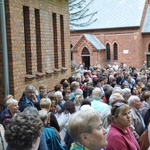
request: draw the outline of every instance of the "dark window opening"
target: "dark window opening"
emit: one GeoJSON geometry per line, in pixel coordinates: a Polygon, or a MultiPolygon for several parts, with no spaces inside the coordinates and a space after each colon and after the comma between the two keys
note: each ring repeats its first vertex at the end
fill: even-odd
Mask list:
{"type": "MultiPolygon", "coordinates": [[[[71,60],[73,60],[73,54],[72,49],[70,53],[71,55],[71,60]]],[[[70,47],[70,49],[74,46],[71,44],[70,47]]]]}
{"type": "Polygon", "coordinates": [[[148,52],[150,52],[150,43],[148,46],[148,52]]]}
{"type": "Polygon", "coordinates": [[[53,34],[54,48],[54,62],[55,68],[58,68],[58,52],[57,39],[57,26],[56,13],[52,13],[53,25],[53,34]]]}
{"type": "Polygon", "coordinates": [[[23,6],[23,10],[24,22],[24,32],[25,44],[25,48],[26,62],[26,73],[28,74],[32,74],[32,66],[31,51],[31,44],[30,29],[30,18],[29,11],[29,7],[25,6],[23,6]]]}
{"type": "Polygon", "coordinates": [[[116,43],[114,43],[114,60],[118,60],[118,47],[116,43]]]}
{"type": "Polygon", "coordinates": [[[41,36],[40,21],[40,14],[39,9],[35,9],[35,22],[36,36],[36,45],[37,59],[37,70],[38,72],[42,72],[42,59],[41,44],[41,36]]]}
{"type": "Polygon", "coordinates": [[[108,60],[108,62],[111,58],[110,45],[108,42],[106,45],[106,60],[108,60]]]}
{"type": "Polygon", "coordinates": [[[65,67],[65,50],[64,37],[64,20],[63,15],[60,15],[60,27],[61,41],[61,55],[62,67],[65,67]]]}

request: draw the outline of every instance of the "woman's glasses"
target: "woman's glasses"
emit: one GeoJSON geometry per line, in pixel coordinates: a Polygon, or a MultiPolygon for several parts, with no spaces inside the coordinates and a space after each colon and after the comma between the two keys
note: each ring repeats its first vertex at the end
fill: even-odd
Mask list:
{"type": "Polygon", "coordinates": [[[118,102],[114,104],[113,107],[115,107],[112,113],[112,115],[115,115],[116,110],[123,105],[125,104],[122,102],[118,102]]]}

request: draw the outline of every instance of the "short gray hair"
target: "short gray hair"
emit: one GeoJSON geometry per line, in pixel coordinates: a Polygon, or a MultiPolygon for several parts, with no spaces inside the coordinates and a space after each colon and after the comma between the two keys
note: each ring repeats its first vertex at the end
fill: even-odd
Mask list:
{"type": "Polygon", "coordinates": [[[18,104],[18,101],[15,99],[11,98],[6,101],[6,105],[8,108],[12,106],[14,104],[18,104]]]}
{"type": "Polygon", "coordinates": [[[122,88],[123,95],[129,93],[131,93],[131,90],[128,88],[124,88],[123,90],[122,88]]]}
{"type": "Polygon", "coordinates": [[[92,92],[92,98],[101,98],[102,94],[101,89],[99,88],[94,88],[92,92]]]}
{"type": "Polygon", "coordinates": [[[139,97],[135,95],[131,95],[128,100],[128,103],[131,107],[132,105],[132,103],[138,99],[141,99],[139,97]]]}
{"type": "Polygon", "coordinates": [[[35,93],[36,89],[33,85],[28,85],[25,89],[24,93],[27,93],[28,90],[33,90],[35,93]]]}

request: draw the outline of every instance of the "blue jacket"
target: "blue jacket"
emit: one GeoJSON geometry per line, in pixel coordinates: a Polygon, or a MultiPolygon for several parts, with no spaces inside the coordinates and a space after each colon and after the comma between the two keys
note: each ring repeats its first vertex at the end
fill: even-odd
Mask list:
{"type": "Polygon", "coordinates": [[[45,136],[48,149],[49,150],[65,150],[61,144],[60,141],[57,136],[56,131],[52,128],[48,126],[45,126],[44,128],[44,132],[45,136]]]}

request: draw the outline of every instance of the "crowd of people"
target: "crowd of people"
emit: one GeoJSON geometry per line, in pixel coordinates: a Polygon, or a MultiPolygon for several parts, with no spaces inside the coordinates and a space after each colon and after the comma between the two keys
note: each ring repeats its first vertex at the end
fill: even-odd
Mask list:
{"type": "Polygon", "coordinates": [[[101,65],[91,66],[87,69],[83,64],[79,64],[78,69],[79,73],[77,75],[62,79],[58,84],[54,85],[54,92],[49,92],[45,85],[40,85],[37,90],[33,85],[29,85],[25,88],[21,98],[17,101],[13,95],[7,95],[4,101],[5,103],[4,107],[0,114],[0,149],[6,150],[102,150],[100,149],[109,150],[147,150],[150,146],[150,124],[149,126],[150,118],[150,77],[149,70],[144,66],[140,69],[131,66],[127,68],[127,65],[123,64],[119,66],[115,63],[112,65],[108,64],[107,68],[101,68],[101,65]]]}

